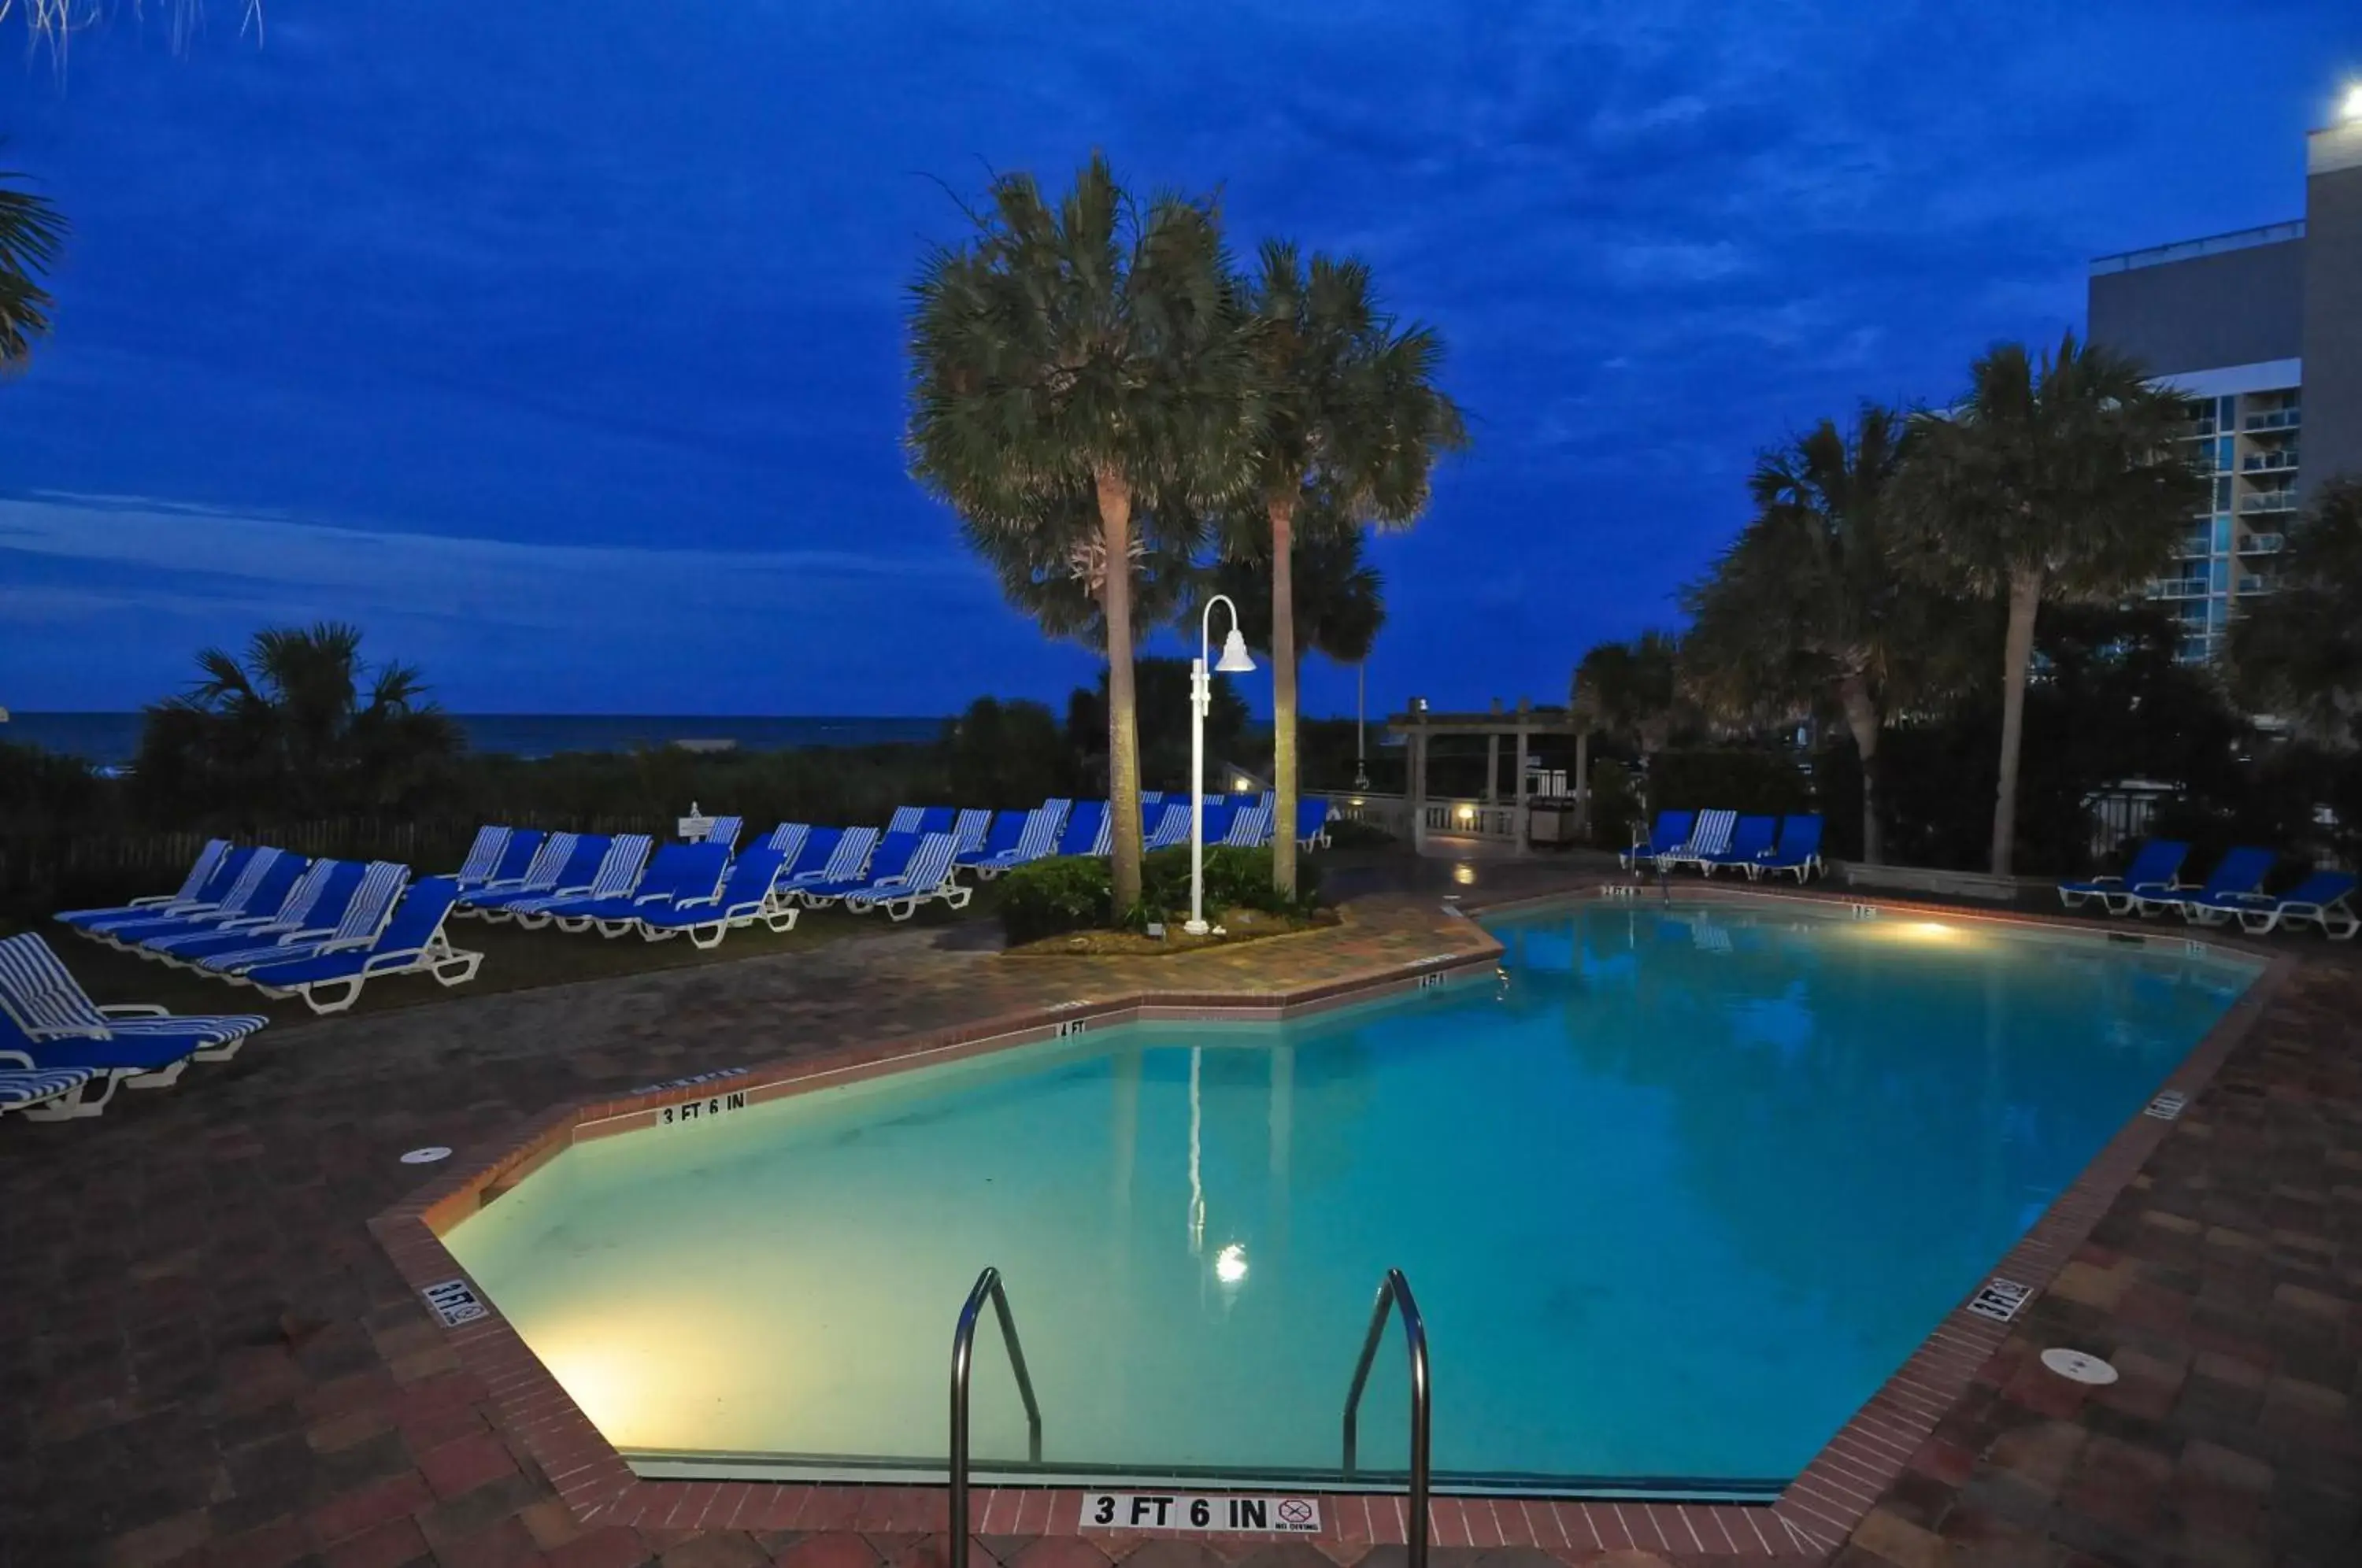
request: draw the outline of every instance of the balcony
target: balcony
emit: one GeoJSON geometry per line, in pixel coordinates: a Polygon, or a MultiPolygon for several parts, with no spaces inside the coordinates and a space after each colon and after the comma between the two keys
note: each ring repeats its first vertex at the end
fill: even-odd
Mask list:
{"type": "Polygon", "coordinates": [[[2177,601],[2205,598],[2210,591],[2208,580],[2203,577],[2187,577],[2180,579],[2162,579],[2152,580],[2147,594],[2151,600],[2177,601]]]}
{"type": "Polygon", "coordinates": [[[2244,423],[2244,429],[2252,433],[2293,430],[2301,427],[2301,411],[2298,408],[2282,409],[2248,414],[2244,423]]]}
{"type": "Polygon", "coordinates": [[[2206,558],[2213,554],[2211,535],[2205,531],[2186,536],[2180,542],[2177,549],[2177,556],[2181,559],[2206,558]]]}
{"type": "Polygon", "coordinates": [[[2280,553],[2285,546],[2285,536],[2279,533],[2251,533],[2237,546],[2237,553],[2244,555],[2271,555],[2280,553]]]}
{"type": "Polygon", "coordinates": [[[2299,465],[2299,448],[2292,445],[2279,449],[2248,454],[2242,462],[2242,472],[2257,473],[2294,471],[2299,465]]]}
{"type": "Polygon", "coordinates": [[[2183,438],[2193,439],[2213,436],[2219,432],[2218,421],[2214,415],[2209,414],[2192,420],[2183,435],[2183,438]]]}
{"type": "Polygon", "coordinates": [[[2268,579],[2259,575],[2249,574],[2240,577],[2237,580],[2235,592],[2242,597],[2262,595],[2270,592],[2272,585],[2268,579]]]}
{"type": "Polygon", "coordinates": [[[2293,489],[2282,489],[2252,493],[2243,498],[2239,509],[2243,514],[2257,513],[2289,513],[2297,508],[2297,496],[2293,489]]]}

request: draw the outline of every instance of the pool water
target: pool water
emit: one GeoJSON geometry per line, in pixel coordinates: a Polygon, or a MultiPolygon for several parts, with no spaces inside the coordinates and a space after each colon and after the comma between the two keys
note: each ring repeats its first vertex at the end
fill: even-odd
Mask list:
{"type": "MultiPolygon", "coordinates": [[[[1341,1404],[1383,1271],[1405,1269],[1429,1328],[1439,1484],[1751,1495],[1793,1477],[2147,1100],[2257,971],[2201,952],[1750,905],[1587,904],[1486,922],[1506,944],[1505,973],[1281,1025],[1132,1025],[572,1147],[445,1240],[607,1437],[654,1474],[660,1460],[713,1462],[715,1473],[785,1473],[942,1472],[949,1342],[957,1309],[984,1264],[1001,1269],[1043,1409],[1046,1472],[1337,1481],[1341,1404]]],[[[1021,1473],[1024,1426],[989,1313],[977,1351],[976,1447],[980,1471],[1021,1473]]],[[[1364,1469],[1398,1472],[1406,1463],[1406,1378],[1398,1330],[1390,1327],[1361,1419],[1364,1469]]]]}

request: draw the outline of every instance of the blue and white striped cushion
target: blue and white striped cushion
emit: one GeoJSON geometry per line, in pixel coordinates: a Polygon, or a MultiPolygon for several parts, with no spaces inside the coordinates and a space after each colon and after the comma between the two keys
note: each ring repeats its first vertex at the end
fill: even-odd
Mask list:
{"type": "Polygon", "coordinates": [[[262,1015],[169,1015],[159,1017],[139,1017],[107,1019],[110,1034],[122,1037],[196,1037],[212,1045],[251,1035],[268,1025],[270,1020],[262,1015]]]}
{"type": "Polygon", "coordinates": [[[742,816],[728,815],[712,818],[703,842],[734,846],[743,829],[744,820],[742,816]]]}
{"type": "Polygon", "coordinates": [[[950,877],[956,850],[954,834],[938,833],[924,835],[902,874],[883,879],[847,897],[848,904],[861,905],[934,891],[950,877]]]}
{"type": "Polygon", "coordinates": [[[1148,837],[1143,847],[1152,851],[1188,841],[1193,813],[1189,804],[1175,801],[1163,806],[1154,828],[1148,837]]]}
{"type": "Polygon", "coordinates": [[[953,830],[956,855],[972,852],[984,843],[993,814],[988,810],[962,810],[953,830]]]}
{"type": "Polygon", "coordinates": [[[228,840],[217,838],[209,841],[200,852],[188,875],[171,900],[176,903],[196,901],[205,884],[214,874],[231,847],[228,840]]]}
{"type": "Polygon", "coordinates": [[[1237,811],[1223,842],[1227,846],[1253,847],[1263,845],[1270,835],[1273,809],[1268,798],[1237,811]]]}
{"type": "Polygon", "coordinates": [[[766,847],[778,851],[781,856],[780,875],[792,873],[810,836],[811,827],[804,823],[782,823],[775,829],[767,841],[766,847]]]}
{"type": "Polygon", "coordinates": [[[1031,814],[1017,845],[1018,856],[1024,861],[1046,856],[1055,845],[1070,802],[1052,801],[1031,814]]]}
{"type": "Polygon", "coordinates": [[[902,833],[917,831],[924,812],[923,808],[906,806],[894,812],[886,829],[887,833],[902,833]]]}
{"type": "Polygon", "coordinates": [[[108,1021],[38,933],[28,933],[0,941],[0,1003],[26,1032],[38,1038],[75,1036],[104,1039],[110,1030],[108,1021]]]}
{"type": "Polygon", "coordinates": [[[0,1068],[0,1110],[21,1109],[70,1093],[94,1077],[94,1069],[85,1067],[30,1069],[0,1068]]]}
{"type": "Polygon", "coordinates": [[[488,825],[480,828],[457,876],[462,882],[480,882],[490,878],[506,849],[512,832],[509,827],[488,825]]]}
{"type": "Polygon", "coordinates": [[[332,948],[371,942],[387,922],[410,877],[409,867],[399,863],[374,860],[370,864],[342,918],[324,946],[332,948]]]}
{"type": "Polygon", "coordinates": [[[825,882],[849,879],[859,875],[875,850],[879,835],[875,828],[860,827],[846,830],[816,880],[825,882]]]}

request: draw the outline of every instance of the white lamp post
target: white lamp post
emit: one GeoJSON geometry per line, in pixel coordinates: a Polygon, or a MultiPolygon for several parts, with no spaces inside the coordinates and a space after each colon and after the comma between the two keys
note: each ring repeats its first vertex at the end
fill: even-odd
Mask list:
{"type": "Polygon", "coordinates": [[[1205,722],[1210,712],[1210,678],[1208,666],[1210,650],[1210,613],[1216,603],[1229,606],[1231,623],[1221,657],[1213,668],[1222,673],[1251,673],[1255,668],[1240,631],[1237,607],[1227,596],[1217,594],[1208,602],[1201,617],[1201,653],[1192,663],[1192,809],[1191,830],[1192,865],[1191,911],[1183,930],[1191,935],[1203,935],[1209,930],[1202,911],[1203,814],[1203,751],[1205,722]]]}

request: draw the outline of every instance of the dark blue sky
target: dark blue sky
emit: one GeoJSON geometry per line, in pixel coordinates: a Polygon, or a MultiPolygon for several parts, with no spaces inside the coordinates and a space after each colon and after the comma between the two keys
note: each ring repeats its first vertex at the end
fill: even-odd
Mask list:
{"type": "MultiPolygon", "coordinates": [[[[232,0],[214,0],[214,32],[183,58],[127,23],[77,38],[62,81],[0,22],[0,165],[28,171],[75,222],[52,337],[0,394],[0,702],[28,710],[134,707],[184,680],[193,649],[272,623],[334,615],[363,624],[373,649],[422,663],[447,705],[465,711],[940,713],[985,690],[1058,698],[1093,666],[1010,612],[901,467],[900,294],[924,242],[960,232],[942,180],[972,193],[989,165],[1062,181],[1096,145],[1136,184],[1221,189],[1238,249],[1274,233],[1366,257],[1394,307],[1440,327],[1479,446],[1443,473],[1430,516],[1380,549],[1393,617],[1371,664],[1372,703],[1560,698],[1583,648],[1656,621],[1743,517],[1742,475],[1757,447],[1862,397],[1942,398],[1987,342],[2080,326],[2089,256],[2299,215],[2305,131],[2362,66],[2362,14],[2350,0],[2058,4],[1182,5],[838,4],[831,0],[269,0],[266,46],[237,41],[232,0]]],[[[1308,708],[1351,712],[1352,674],[1311,663],[1308,708]]]]}

